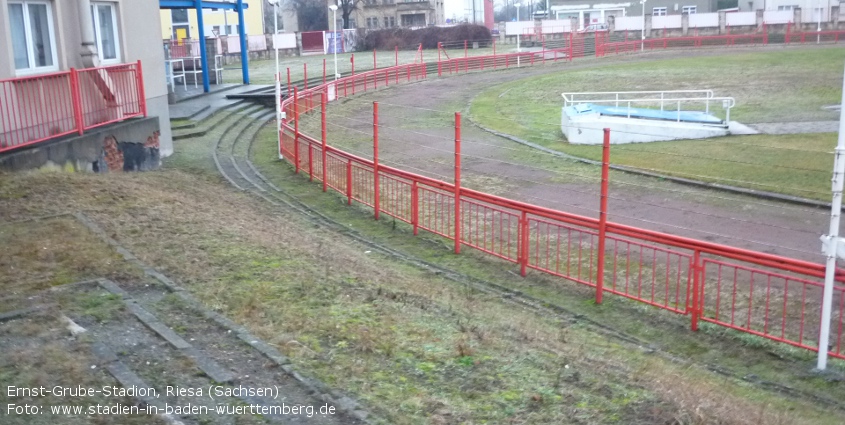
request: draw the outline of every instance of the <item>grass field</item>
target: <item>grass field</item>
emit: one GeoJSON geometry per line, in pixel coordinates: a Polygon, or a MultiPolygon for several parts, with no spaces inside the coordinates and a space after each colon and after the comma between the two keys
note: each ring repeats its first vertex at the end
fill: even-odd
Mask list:
{"type": "MultiPolygon", "coordinates": [[[[414,258],[445,267],[468,279],[476,279],[532,296],[557,309],[560,315],[529,309],[516,300],[479,290],[433,270],[381,254],[340,232],[325,228],[292,211],[273,206],[259,198],[233,189],[218,173],[211,154],[225,124],[200,138],[179,141],[161,171],[105,175],[26,172],[0,176],[0,289],[0,314],[20,307],[35,294],[80,280],[107,277],[125,286],[148,284],[137,266],[130,264],[70,216],[19,223],[29,217],[82,211],[140,259],[175,280],[208,307],[226,315],[288,356],[296,367],[361,401],[379,424],[842,424],[845,411],[822,400],[843,400],[845,362],[832,360],[830,375],[811,373],[814,353],[706,324],[697,334],[689,330],[689,319],[614,296],[595,306],[592,289],[535,272],[519,278],[514,266],[467,249],[457,256],[443,239],[424,233],[414,238],[407,226],[387,218],[377,221],[335,194],[326,194],[278,160],[276,135],[271,124],[259,132],[252,157],[256,167],[292,197],[374,242],[414,258]]],[[[0,345],[0,381],[31,386],[62,383],[100,385],[112,382],[103,372],[91,372],[87,344],[71,341],[52,315],[55,309],[108,322],[120,307],[114,297],[63,299],[39,321],[0,323],[0,338],[30,341],[25,345],[0,345]]],[[[127,423],[132,418],[80,417],[60,423],[84,424],[127,423]]],[[[225,118],[227,124],[247,118],[237,113],[225,118]]],[[[227,423],[248,423],[232,417],[227,423]]],[[[14,401],[0,395],[3,405],[14,401]]],[[[133,423],[153,423],[147,417],[133,423]]]]}
{"type": "MultiPolygon", "coordinates": [[[[569,145],[560,132],[561,92],[632,90],[713,89],[716,95],[736,97],[737,105],[732,111],[731,119],[744,123],[821,121],[838,119],[838,111],[822,110],[823,106],[838,104],[841,100],[843,49],[829,48],[800,50],[782,50],[717,56],[658,60],[633,64],[613,64],[588,70],[565,72],[497,85],[482,92],[473,100],[470,110],[472,118],[485,127],[510,134],[556,150],[591,159],[600,159],[601,147],[569,145]]],[[[614,146],[611,152],[611,162],[678,176],[829,201],[829,184],[836,134],[819,134],[733,136],[706,140],[665,142],[614,146]]]]}

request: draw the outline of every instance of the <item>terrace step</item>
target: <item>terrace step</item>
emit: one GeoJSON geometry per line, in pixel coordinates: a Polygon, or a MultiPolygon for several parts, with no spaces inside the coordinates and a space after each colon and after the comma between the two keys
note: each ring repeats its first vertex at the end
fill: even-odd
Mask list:
{"type": "Polygon", "coordinates": [[[201,137],[212,131],[224,122],[231,115],[237,113],[244,113],[249,114],[257,111],[263,109],[260,105],[258,105],[244,101],[237,101],[225,107],[216,109],[201,120],[198,124],[204,124],[213,121],[210,125],[204,125],[200,128],[189,128],[181,132],[175,132],[173,136],[173,140],[180,140],[197,137],[201,137]],[[211,120],[212,117],[217,117],[218,119],[211,120]]]}

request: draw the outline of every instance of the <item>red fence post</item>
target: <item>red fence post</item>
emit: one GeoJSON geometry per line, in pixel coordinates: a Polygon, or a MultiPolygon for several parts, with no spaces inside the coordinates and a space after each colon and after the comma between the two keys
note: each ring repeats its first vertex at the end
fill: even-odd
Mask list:
{"type": "Polygon", "coordinates": [[[323,59],[323,84],[326,84],[326,59],[323,59]]]}
{"type": "Polygon", "coordinates": [[[693,263],[691,268],[692,276],[692,304],[689,309],[691,313],[691,328],[694,332],[698,330],[698,323],[702,312],[701,309],[700,291],[702,280],[702,269],[700,261],[700,251],[695,249],[693,257],[693,263]]]}
{"type": "Polygon", "coordinates": [[[294,153],[295,173],[298,174],[300,169],[299,152],[299,118],[298,91],[296,87],[293,87],[294,101],[294,127],[295,125],[294,134],[294,153]]]}
{"type": "Polygon", "coordinates": [[[84,121],[82,109],[81,92],[79,85],[78,72],[75,68],[70,68],[70,85],[75,123],[79,135],[82,135],[84,130],[84,121]]]}
{"type": "Polygon", "coordinates": [[[602,300],[603,292],[605,253],[606,226],[607,220],[607,206],[609,171],[610,147],[610,128],[603,129],[604,135],[602,154],[602,174],[601,187],[600,208],[598,246],[597,260],[596,293],[596,304],[601,304],[602,300]]]}
{"type": "Polygon", "coordinates": [[[287,71],[287,85],[288,89],[287,91],[287,95],[290,96],[292,91],[291,82],[290,69],[288,66],[287,71]]]}
{"type": "Polygon", "coordinates": [[[418,184],[416,180],[412,181],[411,194],[411,223],[413,227],[413,233],[415,236],[418,235],[419,220],[418,184]]]}
{"type": "Polygon", "coordinates": [[[527,272],[527,267],[529,259],[529,229],[527,213],[526,211],[522,211],[521,217],[519,221],[520,226],[519,229],[519,252],[520,272],[521,276],[525,277],[527,272]]]}
{"type": "Polygon", "coordinates": [[[374,200],[375,220],[379,220],[380,206],[379,167],[378,152],[378,102],[373,102],[373,170],[374,180],[373,184],[374,194],[374,200]]]}
{"type": "Polygon", "coordinates": [[[308,90],[307,77],[307,63],[303,63],[304,75],[304,89],[308,90]]]}
{"type": "Polygon", "coordinates": [[[377,58],[376,49],[374,49],[373,52],[373,68],[374,70],[377,69],[377,58]]]}
{"type": "Polygon", "coordinates": [[[351,64],[351,73],[352,79],[351,77],[352,85],[352,95],[355,95],[356,81],[354,75],[354,69],[355,71],[354,64],[354,53],[352,53],[350,58],[351,64]]]}
{"type": "Polygon", "coordinates": [[[145,97],[145,93],[143,76],[142,65],[140,60],[137,61],[136,76],[139,101],[139,107],[144,117],[148,117],[147,110],[147,106],[145,97]]]}
{"type": "Polygon", "coordinates": [[[461,184],[461,155],[460,151],[461,143],[461,116],[460,112],[455,112],[455,151],[454,174],[455,218],[455,245],[454,243],[455,254],[460,254],[461,240],[461,211],[460,206],[461,184]]]}
{"type": "Polygon", "coordinates": [[[395,66],[398,66],[398,45],[396,45],[395,48],[395,66]]]}

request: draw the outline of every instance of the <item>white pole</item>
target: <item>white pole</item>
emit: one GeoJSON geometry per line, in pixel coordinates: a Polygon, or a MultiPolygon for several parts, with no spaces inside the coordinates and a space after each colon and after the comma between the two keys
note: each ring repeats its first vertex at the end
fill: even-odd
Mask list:
{"type": "Polygon", "coordinates": [[[333,42],[334,64],[334,68],[335,82],[339,77],[337,69],[337,49],[338,51],[337,43],[338,41],[336,23],[337,25],[336,16],[336,12],[338,8],[337,5],[333,5],[329,6],[333,13],[333,33],[332,38],[333,42]]]}
{"type": "MultiPolygon", "coordinates": [[[[821,330],[819,338],[817,369],[822,370],[826,369],[828,353],[833,291],[835,280],[837,249],[839,241],[839,228],[842,203],[843,179],[845,172],[845,129],[845,107],[840,110],[840,120],[837,146],[834,153],[834,166],[832,182],[832,199],[830,227],[825,252],[827,257],[822,305],[821,330]]],[[[845,78],[843,78],[843,104],[845,104],[845,78]]]]}
{"type": "Polygon", "coordinates": [[[821,30],[820,26],[821,20],[822,10],[820,6],[820,0],[817,0],[817,8],[816,8],[818,16],[817,17],[817,44],[821,43],[820,42],[820,30],[821,30]]]}
{"type": "MultiPolygon", "coordinates": [[[[273,45],[275,53],[276,72],[275,73],[275,98],[277,121],[277,137],[278,147],[281,147],[281,106],[280,98],[281,94],[280,73],[280,66],[279,62],[277,41],[278,31],[277,25],[278,21],[278,1],[273,2],[274,14],[274,30],[273,45]]],[[[280,159],[282,159],[281,152],[280,154],[280,159]]]]}
{"type": "Polygon", "coordinates": [[[646,0],[643,0],[640,2],[642,6],[642,25],[641,46],[641,51],[644,51],[645,29],[646,31],[645,24],[645,8],[646,0]]]}
{"type": "Polygon", "coordinates": [[[274,10],[274,32],[273,43],[275,54],[276,72],[277,77],[280,73],[280,69],[278,53],[277,40],[278,30],[277,26],[278,16],[278,1],[273,4],[274,10]]]}
{"type": "Polygon", "coordinates": [[[516,12],[517,16],[518,27],[517,30],[517,51],[521,53],[520,42],[520,36],[521,28],[519,25],[520,20],[519,13],[519,9],[520,9],[522,5],[521,3],[514,4],[517,8],[516,12]]]}

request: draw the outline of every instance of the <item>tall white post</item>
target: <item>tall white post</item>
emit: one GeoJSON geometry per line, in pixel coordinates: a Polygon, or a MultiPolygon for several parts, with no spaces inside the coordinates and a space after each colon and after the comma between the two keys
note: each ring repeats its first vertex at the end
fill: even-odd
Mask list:
{"type": "Polygon", "coordinates": [[[275,53],[276,71],[277,77],[280,73],[280,67],[279,62],[277,41],[278,31],[277,25],[278,19],[278,1],[273,3],[274,11],[274,31],[273,44],[275,53]]]}
{"type": "Polygon", "coordinates": [[[641,0],[640,3],[642,6],[642,25],[641,46],[641,51],[644,51],[644,44],[646,27],[645,26],[645,15],[646,17],[645,10],[646,12],[645,5],[647,0],[641,0]]]}
{"type": "Polygon", "coordinates": [[[333,33],[332,38],[333,42],[334,62],[334,70],[335,80],[339,79],[339,75],[337,69],[337,49],[338,51],[337,43],[338,41],[336,24],[337,24],[336,16],[336,12],[339,6],[335,5],[330,5],[329,7],[333,14],[333,33]]]}
{"type": "MultiPolygon", "coordinates": [[[[278,6],[279,0],[269,0],[269,3],[273,5],[274,20],[273,46],[275,53],[275,63],[276,67],[275,78],[275,97],[277,126],[277,139],[279,150],[281,147],[281,121],[282,117],[281,110],[281,102],[280,98],[281,94],[281,85],[280,81],[281,77],[277,43],[278,29],[278,6]]],[[[281,152],[280,154],[280,160],[281,158],[281,152]]]]}
{"type": "Polygon", "coordinates": [[[817,0],[817,6],[816,10],[818,15],[817,18],[817,44],[821,43],[820,42],[820,34],[821,26],[822,10],[820,4],[820,0],[817,0]]]}
{"type": "MultiPolygon", "coordinates": [[[[821,238],[827,242],[822,245],[826,255],[826,266],[822,305],[821,330],[819,338],[819,344],[817,368],[822,371],[826,368],[828,353],[833,291],[835,280],[837,250],[840,240],[839,235],[840,217],[842,205],[842,195],[845,170],[845,126],[845,108],[841,108],[838,141],[834,154],[834,165],[832,183],[832,201],[829,234],[821,238]]],[[[843,104],[845,104],[845,77],[843,83],[843,104]]]]}
{"type": "MultiPolygon", "coordinates": [[[[518,26],[517,31],[517,51],[521,53],[520,40],[521,26],[520,28],[518,23],[517,26],[518,26]]],[[[513,5],[517,8],[516,10],[516,14],[517,22],[520,23],[519,10],[522,6],[522,3],[517,3],[513,5]]]]}

